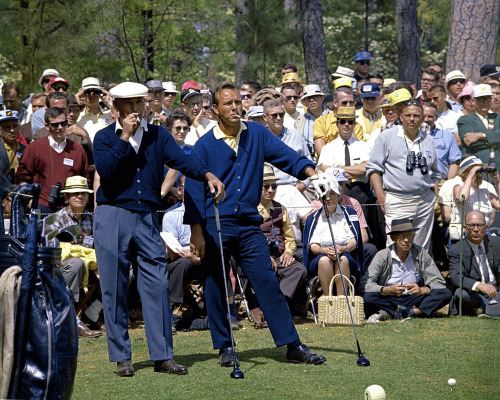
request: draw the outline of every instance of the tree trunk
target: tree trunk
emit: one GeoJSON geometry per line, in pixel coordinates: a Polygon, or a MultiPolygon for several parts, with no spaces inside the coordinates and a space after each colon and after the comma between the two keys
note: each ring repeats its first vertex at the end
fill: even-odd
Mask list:
{"type": "Polygon", "coordinates": [[[247,5],[247,0],[237,0],[236,9],[236,40],[237,46],[240,46],[240,49],[236,51],[235,58],[235,83],[238,88],[242,82],[246,80],[245,72],[249,59],[249,55],[246,50],[242,49],[243,37],[243,33],[245,29],[245,23],[250,11],[247,5]]]}
{"type": "Polygon", "coordinates": [[[487,64],[496,64],[496,58],[497,38],[499,19],[499,10],[500,0],[453,0],[451,9],[450,30],[446,68],[447,72],[454,70],[460,70],[472,81],[476,83],[480,81],[479,71],[481,66],[487,64]]]}
{"type": "Polygon", "coordinates": [[[416,0],[395,0],[395,21],[397,37],[398,57],[398,79],[402,81],[407,81],[419,83],[421,75],[419,31],[417,17],[417,13],[416,0]]]}
{"type": "Polygon", "coordinates": [[[306,77],[306,82],[310,84],[318,84],[325,93],[331,93],[330,86],[329,71],[328,73],[325,45],[324,31],[322,17],[323,17],[321,0],[300,0],[300,17],[302,32],[306,77]]]}
{"type": "Polygon", "coordinates": [[[143,50],[143,82],[147,82],[149,73],[154,71],[154,64],[153,31],[152,21],[153,13],[151,9],[141,11],[144,23],[143,50]]]}

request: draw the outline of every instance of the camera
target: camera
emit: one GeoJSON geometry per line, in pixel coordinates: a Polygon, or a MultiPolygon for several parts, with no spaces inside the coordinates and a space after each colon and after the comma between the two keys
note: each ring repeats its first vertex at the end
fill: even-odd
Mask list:
{"type": "Polygon", "coordinates": [[[270,251],[275,251],[279,249],[280,241],[275,238],[273,238],[268,240],[268,246],[270,251]]]}
{"type": "Polygon", "coordinates": [[[58,181],[56,185],[52,185],[48,196],[48,203],[50,207],[50,208],[54,208],[58,206],[63,204],[63,198],[61,194],[62,184],[58,181]]]}
{"type": "Polygon", "coordinates": [[[481,173],[495,173],[497,171],[496,168],[490,167],[484,167],[480,169],[476,172],[481,173]]]}

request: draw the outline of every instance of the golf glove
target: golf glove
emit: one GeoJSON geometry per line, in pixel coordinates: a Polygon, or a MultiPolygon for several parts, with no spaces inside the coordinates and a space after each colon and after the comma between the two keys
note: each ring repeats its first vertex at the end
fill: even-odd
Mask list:
{"type": "Polygon", "coordinates": [[[309,178],[315,190],[317,198],[320,199],[324,197],[328,197],[330,193],[331,188],[330,187],[330,180],[324,175],[326,174],[319,174],[313,176],[309,178]]]}

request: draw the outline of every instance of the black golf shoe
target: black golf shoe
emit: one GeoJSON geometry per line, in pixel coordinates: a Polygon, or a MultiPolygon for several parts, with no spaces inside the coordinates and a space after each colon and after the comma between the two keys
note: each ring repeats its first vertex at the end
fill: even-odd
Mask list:
{"type": "Polygon", "coordinates": [[[293,349],[288,349],[286,356],[287,362],[294,363],[301,363],[317,365],[324,363],[327,359],[323,356],[315,353],[310,350],[305,344],[302,344],[293,349]]]}
{"type": "Polygon", "coordinates": [[[238,357],[233,347],[226,347],[228,348],[221,349],[219,352],[219,362],[222,367],[234,367],[235,363],[238,364],[238,357]]]}

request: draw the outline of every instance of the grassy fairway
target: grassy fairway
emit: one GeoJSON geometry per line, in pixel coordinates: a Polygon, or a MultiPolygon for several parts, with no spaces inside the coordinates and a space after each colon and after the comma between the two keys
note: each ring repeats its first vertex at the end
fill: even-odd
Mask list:
{"type": "Polygon", "coordinates": [[[357,353],[352,327],[332,327],[320,328],[309,322],[296,325],[302,341],[328,358],[327,364],[320,366],[307,366],[284,363],[286,348],[275,348],[269,330],[256,330],[245,321],[243,329],[235,332],[242,371],[246,374],[244,380],[232,380],[229,375],[232,369],[220,368],[216,351],[212,350],[209,331],[178,333],[174,338],[175,359],[189,368],[189,375],[177,376],[154,373],[148,354],[144,329],[130,330],[133,352],[133,362],[136,373],[134,378],[118,378],[114,373],[116,364],[107,361],[106,338],[81,340],[77,374],[72,399],[223,399],[227,400],[256,399],[363,399],[364,388],[372,384],[380,384],[386,391],[388,399],[433,399],[500,399],[500,321],[465,317],[460,318],[439,318],[428,320],[392,321],[358,327],[358,334],[363,353],[371,362],[371,366],[363,368],[356,365],[357,353]],[[458,381],[452,392],[446,381],[452,376],[458,381]]]}

